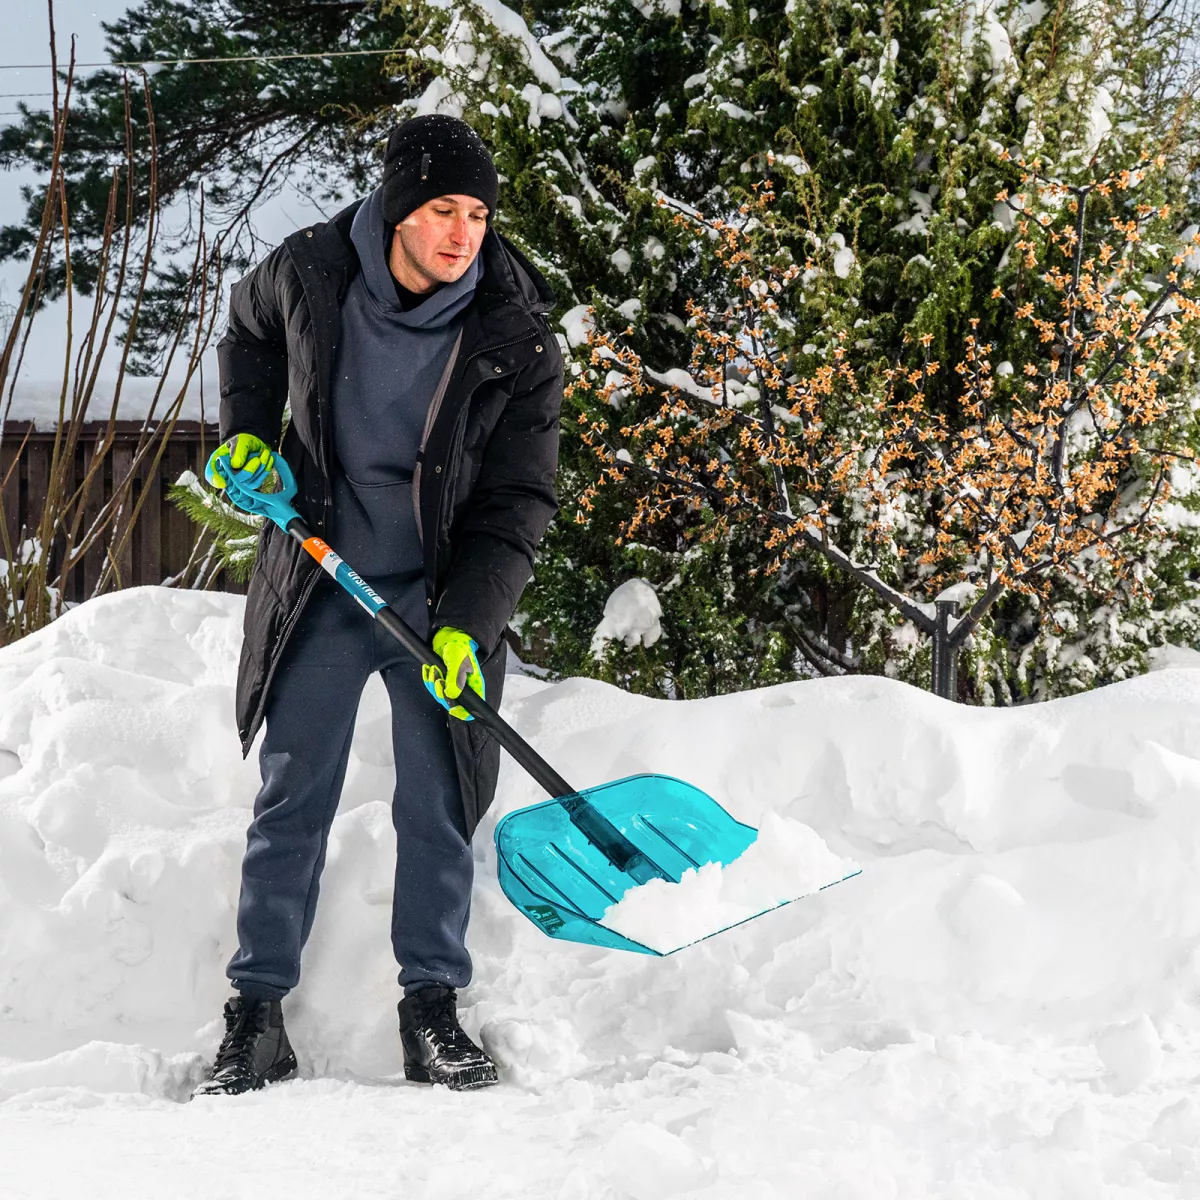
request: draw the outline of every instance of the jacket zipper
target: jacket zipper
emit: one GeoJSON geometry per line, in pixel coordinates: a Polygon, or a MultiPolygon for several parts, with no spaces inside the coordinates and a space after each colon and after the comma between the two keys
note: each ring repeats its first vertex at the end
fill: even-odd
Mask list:
{"type": "MultiPolygon", "coordinates": [[[[465,375],[466,369],[474,358],[519,344],[536,336],[538,331],[535,329],[522,337],[485,347],[472,352],[463,360],[461,373],[465,375]]],[[[450,469],[446,470],[438,496],[438,505],[436,510],[434,531],[439,543],[441,541],[446,494],[449,484],[450,469]]],[[[465,421],[469,406],[469,399],[458,419],[447,459],[447,468],[451,466],[455,450],[461,439],[460,425],[465,431],[465,421]]],[[[438,556],[437,549],[441,547],[435,547],[434,560],[436,569],[438,556]]]]}
{"type": "Polygon", "coordinates": [[[412,491],[412,502],[419,543],[424,549],[424,540],[420,508],[420,490],[423,473],[423,461],[429,437],[440,410],[456,365],[462,338],[461,328],[451,349],[449,358],[437,386],[427,414],[418,450],[413,474],[412,491]]]}

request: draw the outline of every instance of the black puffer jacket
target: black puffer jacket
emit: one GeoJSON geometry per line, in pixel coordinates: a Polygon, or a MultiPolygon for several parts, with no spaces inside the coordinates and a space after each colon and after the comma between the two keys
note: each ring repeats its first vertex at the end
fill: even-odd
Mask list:
{"type": "MultiPolygon", "coordinates": [[[[465,317],[461,347],[449,386],[429,432],[422,460],[419,509],[432,625],[464,628],[480,643],[489,702],[500,703],[506,652],[502,634],[532,573],[533,552],[557,509],[553,488],[563,376],[562,357],[546,317],[554,297],[536,269],[507,241],[490,229],[481,248],[484,273],[465,317]]],[[[218,347],[221,387],[221,438],[248,431],[279,447],[285,402],[290,401],[291,420],[280,450],[298,480],[297,510],[312,530],[325,533],[331,506],[332,426],[330,396],[342,301],[359,264],[349,233],[357,202],[327,222],[297,231],[232,288],[229,327],[218,347]]],[[[262,533],[248,594],[236,696],[237,725],[246,754],[261,723],[275,668],[301,612],[322,572],[296,542],[269,522],[262,533]]],[[[467,825],[472,832],[493,798],[500,751],[477,724],[448,719],[460,774],[467,825]]]]}

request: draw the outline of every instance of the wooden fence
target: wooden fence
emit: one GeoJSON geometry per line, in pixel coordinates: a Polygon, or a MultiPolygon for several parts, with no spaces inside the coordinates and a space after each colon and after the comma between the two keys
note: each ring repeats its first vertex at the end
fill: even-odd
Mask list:
{"type": "MultiPolygon", "coordinates": [[[[152,453],[134,477],[132,504],[150,490],[115,568],[121,587],[163,583],[185,570],[195,545],[199,528],[167,497],[167,490],[186,469],[201,476],[204,463],[218,441],[217,425],[190,421],[177,421],[155,470],[152,453]]],[[[3,483],[3,511],[11,546],[37,529],[46,499],[54,431],[31,430],[28,422],[10,420],[5,424],[0,449],[0,479],[3,483]]],[[[118,481],[129,472],[139,440],[141,421],[117,421],[114,442],[104,465],[102,487],[93,485],[84,522],[91,519],[112,494],[114,472],[118,481]]],[[[97,545],[72,572],[64,599],[80,602],[92,594],[104,564],[104,549],[97,545]]],[[[78,441],[71,487],[77,487],[83,480],[96,444],[106,430],[106,422],[87,422],[78,441]]],[[[213,585],[220,590],[240,592],[245,588],[220,574],[213,585]]],[[[52,568],[59,566],[52,554],[52,568]]]]}

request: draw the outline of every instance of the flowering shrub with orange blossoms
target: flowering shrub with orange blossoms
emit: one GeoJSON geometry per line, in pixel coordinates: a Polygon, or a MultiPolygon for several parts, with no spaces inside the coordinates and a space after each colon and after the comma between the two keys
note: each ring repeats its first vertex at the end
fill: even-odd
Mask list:
{"type": "Polygon", "coordinates": [[[923,336],[916,366],[891,365],[876,382],[852,370],[841,347],[814,373],[802,378],[790,369],[778,297],[802,272],[770,239],[772,193],[761,185],[734,224],[683,212],[675,218],[710,240],[727,279],[728,306],[718,312],[689,304],[692,351],[688,370],[654,373],[617,337],[595,332],[590,340],[591,371],[573,385],[609,401],[618,392],[662,397],[651,415],[628,426],[584,417],[583,436],[605,464],[596,488],[620,483],[636,489],[636,503],[624,532],[629,539],[673,515],[692,513],[701,537],[723,536],[734,523],[759,527],[774,570],[790,554],[816,551],[931,635],[936,625],[931,599],[957,581],[973,596],[951,636],[961,646],[1005,592],[1017,592],[1044,602],[1065,575],[1104,595],[1137,578],[1139,548],[1161,532],[1157,518],[1170,495],[1173,467],[1191,463],[1192,416],[1185,389],[1160,386],[1183,365],[1200,332],[1200,307],[1180,249],[1150,306],[1134,291],[1136,248],[1149,222],[1169,219],[1167,210],[1137,202],[1138,189],[1162,163],[1144,162],[1113,177],[1070,187],[1043,176],[1039,164],[1022,164],[1021,191],[997,197],[1016,214],[1020,276],[1011,301],[1012,319],[1035,330],[1028,361],[998,381],[988,345],[969,334],[954,368],[959,393],[947,411],[928,403],[930,384],[945,368],[928,355],[932,336],[923,336]],[[915,554],[915,570],[880,570],[915,553],[894,536],[898,520],[919,513],[928,535],[915,554]],[[1127,215],[1090,222],[1089,205],[1116,198],[1127,215]]]}
{"type": "Polygon", "coordinates": [[[844,504],[893,505],[877,486],[881,425],[878,406],[859,393],[858,381],[841,348],[814,375],[800,380],[789,369],[789,355],[779,345],[784,319],[777,297],[803,273],[773,236],[770,187],[757,185],[737,224],[681,212],[674,219],[712,241],[716,259],[727,274],[729,305],[713,312],[692,301],[687,308],[693,341],[689,369],[657,373],[646,367],[638,353],[609,333],[594,330],[589,337],[591,370],[569,386],[569,393],[592,390],[599,401],[611,403],[618,394],[661,396],[661,406],[636,424],[613,428],[611,422],[581,417],[582,437],[606,465],[600,479],[579,498],[580,520],[585,520],[597,488],[624,480],[637,490],[637,499],[623,536],[634,540],[651,526],[681,513],[703,518],[695,527],[701,540],[724,536],[734,523],[758,525],[774,558],[765,569],[776,570],[783,558],[805,547],[818,551],[924,628],[933,620],[932,610],[886,582],[872,563],[858,561],[835,537],[844,504]]]}
{"type": "Polygon", "coordinates": [[[1069,572],[1086,581],[1096,575],[1096,563],[1107,563],[1106,586],[1135,570],[1139,541],[1159,532],[1158,517],[1171,492],[1171,468],[1181,460],[1190,460],[1191,407],[1177,389],[1171,395],[1160,386],[1185,360],[1196,339],[1200,311],[1192,277],[1180,272],[1186,255],[1178,252],[1152,305],[1130,286],[1131,252],[1149,219],[1169,217],[1167,211],[1135,201],[1138,187],[1159,164],[1147,163],[1108,179],[1070,188],[1042,176],[1035,162],[1023,171],[1021,193],[997,196],[1017,213],[1018,250],[1028,271],[1037,270],[1054,297],[1052,307],[1026,300],[1013,305],[1013,319],[1031,324],[1045,353],[1024,364],[1010,395],[999,394],[990,348],[968,335],[963,356],[954,368],[961,382],[957,414],[936,414],[925,401],[928,381],[941,367],[927,357],[916,369],[888,372],[877,486],[893,495],[916,480],[937,501],[937,532],[919,561],[935,568],[927,586],[953,582],[963,546],[981,567],[986,585],[971,611],[980,615],[1006,588],[1046,599],[1054,573],[1069,572]],[[1111,218],[1107,238],[1087,245],[1087,207],[1094,197],[1130,196],[1129,219],[1111,218]]]}

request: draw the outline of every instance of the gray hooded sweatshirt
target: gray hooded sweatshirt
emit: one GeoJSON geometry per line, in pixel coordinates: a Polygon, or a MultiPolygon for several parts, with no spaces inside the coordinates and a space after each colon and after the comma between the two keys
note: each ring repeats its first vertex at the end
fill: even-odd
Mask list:
{"type": "Polygon", "coordinates": [[[368,195],[354,217],[350,235],[362,267],[351,283],[343,303],[332,396],[333,433],[337,464],[334,474],[333,547],[361,575],[376,576],[422,571],[423,557],[413,508],[412,479],[428,411],[483,269],[479,255],[458,281],[439,287],[426,301],[407,311],[401,307],[386,256],[392,232],[382,218],[380,188],[368,195]]]}

